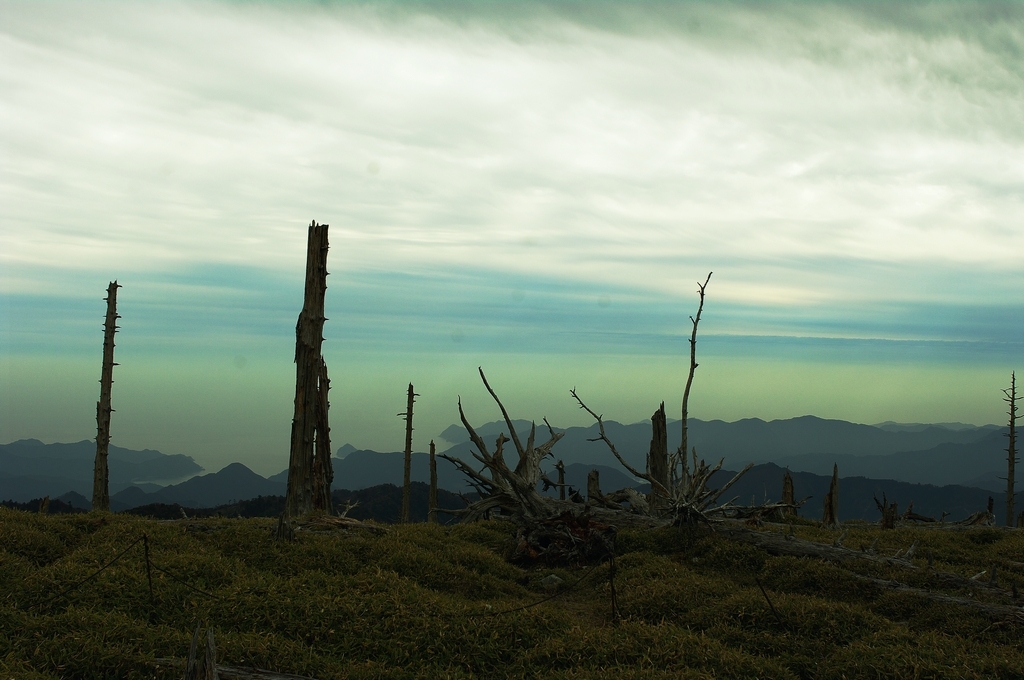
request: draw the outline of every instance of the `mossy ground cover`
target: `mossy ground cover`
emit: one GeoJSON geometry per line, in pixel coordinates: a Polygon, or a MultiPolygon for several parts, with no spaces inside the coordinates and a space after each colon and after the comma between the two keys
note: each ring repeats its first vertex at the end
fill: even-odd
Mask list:
{"type": "MultiPolygon", "coordinates": [[[[663,678],[1024,677],[1023,625],[999,625],[970,610],[864,584],[841,567],[814,560],[770,556],[756,549],[714,536],[675,530],[620,533],[615,584],[621,619],[612,621],[608,564],[585,568],[521,568],[502,559],[511,539],[511,526],[497,521],[446,528],[422,524],[392,527],[382,536],[363,531],[301,532],[293,544],[273,540],[274,521],[234,519],[164,522],[119,515],[44,516],[0,508],[0,678],[177,678],[181,670],[152,664],[154,658],[184,657],[197,621],[214,627],[220,663],[331,678],[663,678]],[[145,533],[155,570],[151,603],[141,542],[101,574],[65,595],[54,596],[107,563],[145,533]],[[564,579],[561,595],[531,607],[555,593],[540,582],[551,572],[564,579]]],[[[871,546],[884,555],[918,542],[919,565],[931,554],[936,568],[968,576],[996,565],[1001,583],[1024,591],[1024,532],[979,529],[961,533],[907,528],[884,532],[868,525],[851,527],[844,541],[848,547],[871,546]]],[[[856,566],[861,574],[913,584],[925,577],[883,565],[856,566]]],[[[831,543],[839,533],[797,524],[797,536],[831,543]]]]}

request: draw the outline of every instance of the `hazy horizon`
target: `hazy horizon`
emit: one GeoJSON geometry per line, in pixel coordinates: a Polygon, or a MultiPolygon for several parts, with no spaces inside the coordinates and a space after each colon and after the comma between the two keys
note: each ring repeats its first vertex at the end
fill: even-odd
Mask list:
{"type": "Polygon", "coordinates": [[[114,445],[190,455],[210,471],[236,460],[265,475],[286,466],[294,389],[294,329],[301,302],[307,224],[313,219],[331,225],[324,354],[332,377],[332,442],[383,451],[401,450],[406,386],[417,387],[415,449],[458,419],[457,397],[474,425],[501,417],[476,374],[481,365],[513,417],[565,427],[590,424],[568,393],[574,386],[592,409],[624,424],[646,420],[661,401],[678,418],[697,285],[711,270],[689,415],[706,420],[781,419],[806,415],[855,421],[1005,423],[1003,392],[1024,354],[1024,5],[1005,3],[860,4],[598,3],[10,3],[0,20],[0,374],[0,440],[77,441],[94,438],[106,284],[121,282],[111,434],[114,445]]]}

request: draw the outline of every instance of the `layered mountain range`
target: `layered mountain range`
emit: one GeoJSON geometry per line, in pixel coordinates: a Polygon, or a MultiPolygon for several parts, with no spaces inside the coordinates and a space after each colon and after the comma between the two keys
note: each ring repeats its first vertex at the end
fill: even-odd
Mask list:
{"type": "MultiPolygon", "coordinates": [[[[716,484],[749,461],[757,464],[730,492],[742,503],[780,498],[783,467],[792,471],[798,497],[812,495],[802,514],[809,517],[820,516],[820,505],[834,464],[839,466],[841,480],[840,518],[877,519],[873,498],[884,493],[904,506],[912,500],[916,512],[956,519],[983,508],[991,495],[1000,508],[1005,494],[1006,428],[948,423],[939,425],[884,423],[871,426],[807,416],[768,422],[753,418],[734,422],[689,420],[689,441],[700,457],[712,461],[725,458],[725,469],[713,480],[716,484]]],[[[159,502],[203,509],[255,497],[283,495],[286,487],[287,471],[266,478],[236,462],[213,474],[197,475],[203,469],[187,455],[169,456],[153,450],[135,451],[111,446],[110,459],[111,506],[115,511],[159,502]]],[[[0,446],[0,498],[23,502],[46,495],[88,508],[95,444],[87,440],[71,444],[44,444],[36,440],[23,440],[0,446]]],[[[553,479],[556,459],[566,463],[566,483],[583,490],[590,469],[599,469],[604,490],[640,485],[625,472],[603,442],[593,440],[598,433],[595,426],[567,428],[544,466],[553,479]]],[[[334,459],[335,489],[360,489],[402,482],[403,456],[400,452],[380,453],[344,445],[334,459]]],[[[604,429],[626,461],[639,470],[644,468],[651,435],[650,423],[622,424],[607,420],[604,429]]],[[[454,424],[440,435],[451,446],[444,453],[475,464],[467,431],[454,424]]],[[[439,487],[455,492],[470,492],[465,479],[449,461],[438,459],[439,487]]],[[[428,454],[416,452],[412,458],[412,481],[429,481],[428,454]]],[[[504,422],[492,422],[475,429],[490,446],[507,427],[504,422]]],[[[677,449],[680,437],[679,421],[669,422],[669,450],[677,449]]],[[[524,442],[531,426],[528,421],[513,421],[518,434],[524,442]]],[[[546,430],[537,432],[539,442],[547,438],[546,430]]],[[[509,444],[506,455],[515,455],[509,444]]]]}

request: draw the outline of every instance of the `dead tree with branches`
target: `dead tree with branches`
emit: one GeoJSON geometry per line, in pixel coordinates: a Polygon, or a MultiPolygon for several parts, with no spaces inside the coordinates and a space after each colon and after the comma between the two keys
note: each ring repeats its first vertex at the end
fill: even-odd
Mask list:
{"type": "Polygon", "coordinates": [[[117,314],[116,307],[117,290],[120,286],[116,280],[108,284],[106,301],[107,305],[104,327],[103,357],[100,382],[101,386],[100,398],[97,404],[97,445],[94,466],[94,483],[92,501],[92,510],[106,511],[110,510],[108,456],[110,437],[111,402],[112,376],[113,367],[117,364],[113,361],[115,344],[114,336],[118,328],[117,319],[122,318],[117,314]]]}
{"type": "MultiPolygon", "coordinates": [[[[651,494],[645,495],[630,487],[610,493],[601,491],[599,475],[594,470],[588,477],[586,501],[576,493],[567,500],[546,497],[536,490],[538,481],[543,482],[545,489],[556,486],[564,491],[562,469],[557,484],[540,473],[540,462],[563,435],[549,427],[550,439],[538,448],[534,443],[536,427],[532,427],[527,446],[523,446],[509,416],[481,369],[479,375],[504,416],[511,439],[501,433],[492,452],[467,421],[459,401],[460,417],[476,449],[472,456],[485,467],[478,470],[461,460],[447,456],[470,480],[481,498],[456,513],[466,519],[482,518],[496,512],[512,519],[520,528],[520,539],[515,555],[534,559],[588,559],[613,545],[616,528],[628,527],[656,527],[738,516],[743,509],[728,503],[718,505],[719,498],[754,464],[749,464],[719,489],[708,486],[713,474],[720,471],[723,461],[712,467],[692,452],[692,468],[683,446],[670,458],[668,454],[664,403],[652,417],[652,439],[645,472],[629,465],[606,434],[603,417],[586,405],[574,388],[569,393],[596,421],[600,434],[591,441],[603,441],[620,464],[635,478],[647,481],[651,486],[651,494]],[[504,447],[511,440],[520,459],[514,470],[504,461],[504,447]]],[[[690,368],[683,398],[683,443],[687,442],[685,418],[687,413],[689,394],[697,364],[695,357],[696,335],[710,273],[704,283],[698,283],[701,305],[692,320],[690,368]]],[[[781,512],[781,503],[746,510],[781,512]]]]}
{"type": "Polygon", "coordinates": [[[325,318],[324,311],[327,272],[328,224],[319,225],[313,220],[308,229],[304,303],[296,324],[296,387],[292,428],[288,481],[283,526],[289,518],[296,518],[315,510],[332,513],[330,490],[333,479],[328,418],[329,405],[328,400],[329,381],[326,363],[321,354],[325,318]]]}

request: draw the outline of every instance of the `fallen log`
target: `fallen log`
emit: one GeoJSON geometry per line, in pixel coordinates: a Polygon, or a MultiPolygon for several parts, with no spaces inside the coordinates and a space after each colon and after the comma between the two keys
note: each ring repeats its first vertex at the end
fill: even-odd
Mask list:
{"type": "Polygon", "coordinates": [[[843,565],[868,562],[926,574],[932,580],[945,587],[979,589],[991,595],[1013,600],[1013,591],[999,587],[996,582],[976,580],[949,572],[938,571],[930,567],[921,568],[910,561],[916,551],[916,542],[905,552],[899,551],[892,557],[883,556],[871,551],[863,551],[846,548],[838,541],[831,545],[801,539],[791,534],[785,534],[773,531],[760,531],[730,522],[713,525],[713,532],[719,536],[758,547],[770,554],[820,559],[843,565]]]}

